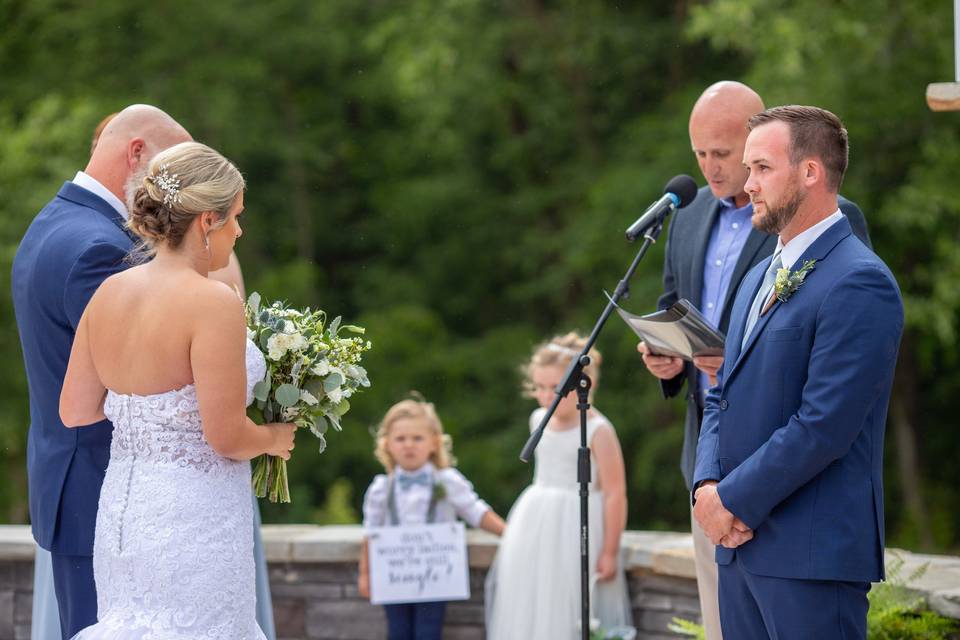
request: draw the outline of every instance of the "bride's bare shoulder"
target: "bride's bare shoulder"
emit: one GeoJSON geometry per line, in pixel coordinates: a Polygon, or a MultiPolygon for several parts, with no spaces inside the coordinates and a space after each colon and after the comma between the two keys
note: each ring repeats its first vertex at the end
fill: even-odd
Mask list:
{"type": "Polygon", "coordinates": [[[243,318],[243,301],[235,290],[222,282],[198,276],[197,278],[191,278],[189,284],[190,291],[189,296],[193,304],[190,305],[199,316],[204,319],[230,319],[243,318]]]}

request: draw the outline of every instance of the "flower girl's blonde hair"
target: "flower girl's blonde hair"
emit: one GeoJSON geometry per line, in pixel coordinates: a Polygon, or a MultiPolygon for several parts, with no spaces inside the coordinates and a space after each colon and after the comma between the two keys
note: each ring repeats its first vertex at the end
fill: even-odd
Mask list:
{"type": "MultiPolygon", "coordinates": [[[[543,367],[554,366],[566,369],[574,358],[578,356],[589,339],[576,332],[570,332],[564,335],[558,335],[536,346],[530,359],[522,368],[524,395],[531,398],[536,397],[533,375],[535,370],[543,367]]],[[[592,385],[590,391],[591,399],[599,381],[602,358],[594,346],[587,352],[592,362],[583,370],[591,379],[592,385]]]]}
{"type": "Polygon", "coordinates": [[[397,465],[389,453],[386,446],[390,428],[398,420],[407,419],[418,420],[427,425],[430,431],[437,438],[437,446],[429,459],[438,470],[455,465],[456,461],[452,454],[452,439],[449,435],[444,433],[442,424],[432,403],[428,402],[419,394],[413,392],[412,397],[401,401],[393,405],[387,412],[377,429],[374,454],[388,472],[392,472],[397,465]]]}

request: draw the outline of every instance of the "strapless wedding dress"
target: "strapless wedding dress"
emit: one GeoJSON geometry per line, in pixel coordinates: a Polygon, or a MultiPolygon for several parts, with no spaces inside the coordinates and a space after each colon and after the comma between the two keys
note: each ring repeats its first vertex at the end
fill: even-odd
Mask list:
{"type": "MultiPolygon", "coordinates": [[[[93,555],[99,622],[81,631],[73,640],[260,640],[266,638],[256,623],[250,464],[220,457],[204,440],[195,387],[189,384],[181,389],[145,396],[108,392],[103,410],[114,426],[110,459],[100,494],[93,555]]],[[[247,402],[251,403],[253,384],[265,376],[265,362],[259,350],[248,339],[246,348],[247,402]]]]}

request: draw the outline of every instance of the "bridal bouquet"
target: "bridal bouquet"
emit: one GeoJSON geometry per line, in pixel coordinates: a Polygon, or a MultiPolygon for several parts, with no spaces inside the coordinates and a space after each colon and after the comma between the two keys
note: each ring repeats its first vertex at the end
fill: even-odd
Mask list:
{"type": "MultiPolygon", "coordinates": [[[[341,318],[337,317],[328,323],[326,313],[320,310],[290,308],[280,302],[262,306],[260,294],[253,292],[246,302],[247,335],[263,352],[267,366],[266,376],[254,386],[254,403],[247,412],[254,422],[288,422],[309,430],[319,439],[321,453],[326,447],[325,435],[330,425],[339,432],[342,416],[350,410],[349,398],[362,387],[370,387],[367,373],[360,363],[365,352],[371,348],[371,342],[361,337],[366,332],[362,327],[341,324],[341,318]]],[[[271,502],[290,502],[286,461],[280,457],[263,454],[257,458],[252,480],[257,497],[269,497],[271,502]]]]}

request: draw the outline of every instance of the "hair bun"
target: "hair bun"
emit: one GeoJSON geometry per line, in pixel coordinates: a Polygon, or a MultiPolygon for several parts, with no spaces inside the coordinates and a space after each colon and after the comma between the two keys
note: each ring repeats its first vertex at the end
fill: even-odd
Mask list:
{"type": "Polygon", "coordinates": [[[164,241],[168,236],[170,224],[170,217],[161,197],[157,198],[150,192],[156,189],[150,182],[150,178],[144,178],[144,184],[138,187],[134,195],[131,209],[129,213],[129,227],[139,236],[150,243],[158,243],[164,241]]]}

